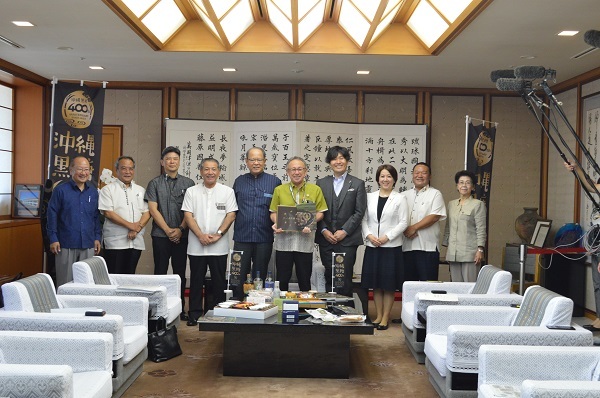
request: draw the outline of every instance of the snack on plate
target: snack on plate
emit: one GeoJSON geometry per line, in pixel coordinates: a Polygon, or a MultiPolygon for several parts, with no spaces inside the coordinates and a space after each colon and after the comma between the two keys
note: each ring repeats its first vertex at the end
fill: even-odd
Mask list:
{"type": "Polygon", "coordinates": [[[285,294],[286,298],[291,299],[297,298],[297,294],[294,292],[287,291],[285,294]]]}
{"type": "Polygon", "coordinates": [[[366,315],[361,315],[356,314],[352,315],[342,315],[338,317],[337,321],[341,323],[358,323],[362,322],[366,319],[366,315]]]}

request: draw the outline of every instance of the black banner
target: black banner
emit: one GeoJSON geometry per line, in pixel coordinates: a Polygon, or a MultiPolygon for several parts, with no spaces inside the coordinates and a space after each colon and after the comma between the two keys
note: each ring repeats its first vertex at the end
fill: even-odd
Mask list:
{"type": "Polygon", "coordinates": [[[332,292],[337,290],[335,289],[340,289],[344,288],[345,274],[345,253],[332,253],[333,258],[332,259],[333,262],[332,267],[333,276],[332,279],[332,292]]]}
{"type": "Polygon", "coordinates": [[[231,250],[230,260],[229,281],[229,286],[241,286],[244,281],[241,274],[241,262],[243,251],[237,251],[231,250]]]}
{"type": "Polygon", "coordinates": [[[493,158],[495,144],[496,130],[496,126],[487,128],[483,125],[475,126],[469,121],[468,130],[467,153],[467,169],[475,174],[476,178],[475,185],[475,197],[485,203],[489,212],[489,200],[491,191],[493,158]]]}
{"type": "Polygon", "coordinates": [[[77,156],[86,156],[90,162],[92,180],[98,182],[103,120],[103,113],[105,92],[103,88],[91,88],[83,85],[59,82],[55,85],[53,120],[50,143],[49,170],[49,178],[55,185],[59,182],[70,179],[69,166],[72,159],[77,156]]]}

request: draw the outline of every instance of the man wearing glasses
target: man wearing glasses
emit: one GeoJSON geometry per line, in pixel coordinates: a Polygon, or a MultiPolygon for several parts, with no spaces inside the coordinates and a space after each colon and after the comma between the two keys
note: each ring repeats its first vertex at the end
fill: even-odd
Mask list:
{"type": "MultiPolygon", "coordinates": [[[[241,268],[241,277],[245,278],[247,274],[251,274],[253,280],[259,271],[261,279],[265,278],[271,257],[273,242],[273,235],[272,224],[269,214],[269,208],[275,188],[281,184],[281,179],[265,172],[266,156],[264,149],[257,147],[247,150],[245,161],[249,172],[236,178],[233,187],[238,207],[233,237],[234,243],[233,251],[242,251],[241,268]]],[[[243,299],[243,279],[235,288],[235,297],[243,299]]]]}
{"type": "Polygon", "coordinates": [[[98,190],[89,182],[90,166],[88,159],[82,156],[77,156],[71,160],[69,170],[72,178],[57,186],[54,190],[47,209],[47,231],[50,243],[50,251],[56,255],[56,283],[58,287],[72,280],[72,263],[91,257],[100,252],[101,228],[99,219],[98,202],[98,190]]]}
{"type": "Polygon", "coordinates": [[[145,247],[143,236],[146,224],[151,220],[148,205],[144,200],[145,189],[134,182],[135,164],[133,158],[126,156],[120,156],[117,161],[115,166],[118,179],[102,188],[100,195],[98,208],[105,215],[105,221],[103,227],[104,255],[109,273],[122,274],[134,274],[142,251],[145,247]]]}
{"type": "Polygon", "coordinates": [[[327,207],[321,188],[315,184],[306,182],[307,168],[306,162],[301,157],[293,157],[288,161],[286,168],[290,183],[278,186],[274,192],[270,207],[271,213],[271,219],[274,224],[272,228],[275,233],[274,245],[276,252],[276,258],[277,278],[280,282],[280,288],[283,292],[288,290],[293,268],[295,264],[300,291],[307,291],[311,289],[312,261],[316,228],[314,222],[311,227],[305,227],[300,231],[285,231],[277,225],[277,214],[279,205],[312,208],[316,223],[322,220],[327,207]]]}

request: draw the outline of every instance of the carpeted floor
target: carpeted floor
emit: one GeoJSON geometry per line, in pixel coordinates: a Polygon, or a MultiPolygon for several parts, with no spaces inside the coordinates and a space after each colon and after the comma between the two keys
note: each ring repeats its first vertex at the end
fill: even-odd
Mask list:
{"type": "MultiPolygon", "coordinates": [[[[404,337],[399,324],[391,324],[387,331],[375,331],[373,336],[351,336],[351,378],[346,380],[323,379],[261,378],[227,377],[222,376],[222,364],[223,332],[199,332],[197,327],[188,327],[182,322],[178,328],[180,344],[184,354],[161,364],[146,361],[142,374],[122,397],[162,398],[166,397],[185,398],[208,397],[260,397],[264,396],[281,397],[306,396],[325,397],[397,397],[432,398],[438,396],[429,382],[425,367],[416,363],[404,343],[404,337]]],[[[400,318],[400,303],[396,303],[392,312],[393,318],[400,318]]],[[[248,367],[253,366],[252,358],[248,358],[248,367]]]]}

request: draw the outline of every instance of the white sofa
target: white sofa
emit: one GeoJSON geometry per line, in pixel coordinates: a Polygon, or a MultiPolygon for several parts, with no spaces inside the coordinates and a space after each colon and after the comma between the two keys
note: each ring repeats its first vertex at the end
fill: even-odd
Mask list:
{"type": "Polygon", "coordinates": [[[118,398],[141,373],[143,362],[147,359],[148,323],[148,302],[147,298],[137,297],[84,296],[56,295],[53,283],[49,275],[40,273],[17,281],[2,285],[2,291],[5,307],[0,313],[0,330],[92,332],[105,332],[113,335],[113,397],[118,398]],[[105,316],[86,316],[79,308],[99,308],[107,311],[105,316]],[[68,313],[56,313],[51,310],[72,311],[68,313]]]}
{"type": "Polygon", "coordinates": [[[521,346],[490,345],[482,345],[479,350],[478,398],[508,397],[513,398],[555,397],[566,398],[581,398],[600,397],[600,347],[521,346]]]}
{"type": "Polygon", "coordinates": [[[572,300],[536,285],[529,287],[525,293],[520,308],[484,306],[480,307],[466,306],[430,306],[427,311],[427,334],[425,342],[426,365],[431,383],[441,397],[477,397],[478,352],[480,346],[485,344],[504,345],[557,346],[593,346],[593,337],[591,332],[578,326],[571,330],[549,330],[546,325],[571,326],[573,304],[572,300]]]}
{"type": "Polygon", "coordinates": [[[109,274],[104,258],[97,256],[73,263],[73,281],[58,287],[58,293],[62,295],[83,295],[144,297],[148,299],[151,312],[150,319],[155,321],[160,316],[164,317],[169,325],[178,325],[182,310],[181,289],[181,278],[177,275],[109,274]]]}
{"type": "Polygon", "coordinates": [[[109,333],[41,332],[18,331],[0,331],[0,396],[15,398],[110,398],[112,394],[112,337],[109,333]]]}
{"type": "Polygon", "coordinates": [[[406,344],[418,363],[425,363],[424,344],[426,333],[426,328],[419,318],[418,314],[425,314],[428,307],[434,305],[505,306],[521,304],[522,296],[510,293],[512,280],[512,274],[492,265],[485,265],[480,271],[476,282],[442,282],[408,281],[403,284],[401,317],[402,321],[402,327],[406,344]],[[431,290],[447,292],[441,296],[444,301],[432,300],[430,296],[431,290]]]}

